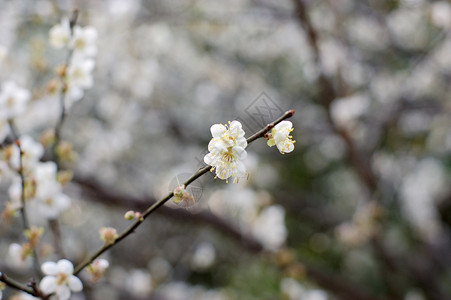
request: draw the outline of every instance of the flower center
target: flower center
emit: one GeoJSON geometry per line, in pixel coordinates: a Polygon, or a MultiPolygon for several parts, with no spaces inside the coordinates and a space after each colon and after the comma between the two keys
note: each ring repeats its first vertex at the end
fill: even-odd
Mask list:
{"type": "Polygon", "coordinates": [[[67,274],[62,273],[58,273],[57,278],[57,285],[61,285],[65,283],[67,280],[67,276],[68,278],[67,274]]]}
{"type": "Polygon", "coordinates": [[[53,206],[54,201],[53,200],[53,199],[49,197],[50,198],[45,199],[44,203],[48,206],[53,206]]]}
{"type": "Polygon", "coordinates": [[[235,161],[235,156],[232,150],[232,147],[228,147],[227,150],[228,151],[223,154],[223,160],[227,162],[227,163],[231,163],[234,159],[235,161]]]}

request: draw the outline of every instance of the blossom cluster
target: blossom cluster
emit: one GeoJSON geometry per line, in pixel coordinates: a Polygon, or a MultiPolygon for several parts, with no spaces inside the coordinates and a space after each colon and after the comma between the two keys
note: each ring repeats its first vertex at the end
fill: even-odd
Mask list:
{"type": "MultiPolygon", "coordinates": [[[[50,30],[50,44],[56,49],[68,48],[71,52],[71,59],[67,66],[63,66],[59,73],[63,80],[63,89],[66,94],[66,101],[65,105],[69,108],[72,104],[82,98],[85,90],[93,86],[93,78],[92,74],[95,64],[94,58],[97,53],[97,48],[96,44],[97,36],[97,30],[90,26],[82,27],[78,25],[72,26],[68,18],[63,18],[60,24],[53,26],[50,30]]],[[[53,87],[55,91],[61,90],[53,87]]]]}
{"type": "MultiPolygon", "coordinates": [[[[44,159],[46,147],[50,148],[60,160],[68,160],[74,157],[70,143],[60,141],[55,145],[54,133],[44,134],[39,142],[29,135],[25,134],[20,135],[16,127],[17,120],[26,116],[30,109],[31,92],[12,81],[6,81],[1,84],[0,93],[0,142],[2,146],[0,154],[0,183],[8,184],[8,197],[1,217],[8,223],[20,213],[25,214],[24,206],[33,213],[33,218],[54,220],[71,205],[71,200],[63,191],[63,187],[72,177],[71,172],[58,170],[58,164],[44,159]],[[8,137],[15,143],[5,142],[8,137]]],[[[67,48],[69,59],[68,63],[56,69],[60,80],[55,79],[49,85],[50,92],[58,93],[65,101],[64,108],[68,109],[74,101],[80,100],[83,96],[85,90],[93,85],[92,72],[95,64],[93,58],[97,52],[96,41],[98,32],[92,27],[83,27],[71,24],[68,19],[63,19],[61,23],[56,25],[50,29],[50,43],[55,49],[67,48]]],[[[40,283],[40,287],[43,292],[48,294],[55,293],[57,299],[69,299],[71,291],[80,291],[82,287],[81,281],[73,275],[73,264],[67,260],[61,260],[57,263],[49,262],[42,264],[42,272],[47,275],[40,283]]],[[[44,229],[33,226],[24,231],[27,241],[21,244],[13,243],[9,246],[7,264],[14,268],[30,268],[33,254],[38,248],[44,229]]],[[[8,53],[6,48],[0,45],[0,64],[8,53]]],[[[102,263],[103,271],[97,266],[97,278],[108,267],[102,263]]]]}
{"type": "MultiPolygon", "coordinates": [[[[216,172],[216,177],[225,180],[232,177],[234,182],[238,182],[239,178],[245,177],[246,173],[246,168],[243,162],[247,155],[245,148],[247,147],[247,141],[245,137],[245,133],[240,122],[235,120],[226,125],[220,124],[213,124],[210,129],[212,138],[208,146],[209,153],[204,158],[204,162],[212,167],[216,172]]],[[[276,145],[278,149],[282,154],[292,152],[294,149],[295,142],[289,134],[293,130],[291,121],[283,121],[275,125],[273,129],[266,136],[270,147],[276,145]]]]}

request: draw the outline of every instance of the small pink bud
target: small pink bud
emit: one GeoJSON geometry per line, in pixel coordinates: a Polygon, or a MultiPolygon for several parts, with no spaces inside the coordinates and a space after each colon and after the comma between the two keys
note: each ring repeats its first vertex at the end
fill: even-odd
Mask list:
{"type": "Polygon", "coordinates": [[[107,244],[113,244],[118,237],[117,230],[111,227],[103,227],[99,229],[99,231],[101,240],[105,242],[107,244]]]}

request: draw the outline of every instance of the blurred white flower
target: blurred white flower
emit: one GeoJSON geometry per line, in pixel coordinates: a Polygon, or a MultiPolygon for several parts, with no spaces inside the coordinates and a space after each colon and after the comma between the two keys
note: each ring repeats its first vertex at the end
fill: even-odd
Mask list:
{"type": "Polygon", "coordinates": [[[66,259],[62,259],[57,262],[47,262],[42,264],[41,267],[42,272],[46,275],[40,282],[39,286],[42,291],[47,294],[55,293],[57,299],[61,300],[65,300],[70,298],[71,292],[77,292],[81,291],[83,287],[82,283],[80,279],[73,275],[74,268],[72,263],[66,259]]]}
{"type": "MultiPolygon", "coordinates": [[[[33,138],[27,135],[25,135],[20,138],[20,144],[22,152],[22,167],[27,170],[31,169],[37,164],[44,153],[44,149],[42,145],[34,140],[33,138]]],[[[19,147],[15,145],[12,145],[11,150],[9,162],[11,167],[17,170],[20,168],[20,161],[21,159],[20,154],[19,147]]]]}
{"type": "Polygon", "coordinates": [[[435,159],[431,158],[425,158],[419,162],[411,173],[404,176],[400,189],[400,193],[402,201],[402,208],[408,219],[416,226],[418,231],[422,234],[423,238],[431,240],[437,238],[441,231],[441,225],[439,221],[438,213],[436,203],[446,188],[445,172],[441,163],[435,159]]]}
{"type": "Polygon", "coordinates": [[[253,224],[252,231],[255,237],[263,244],[264,248],[271,251],[275,251],[279,249],[284,243],[286,239],[287,235],[287,230],[285,226],[285,212],[281,205],[274,205],[263,209],[253,224]]]}
{"type": "Polygon", "coordinates": [[[267,134],[268,138],[268,143],[267,141],[268,146],[272,147],[272,146],[276,145],[281,154],[292,152],[294,149],[294,144],[295,142],[290,134],[293,130],[291,121],[282,121],[273,128],[270,133],[267,134]]]}
{"type": "Polygon", "coordinates": [[[11,243],[8,249],[8,254],[6,262],[10,267],[20,269],[25,269],[31,267],[32,263],[31,254],[31,249],[27,249],[22,247],[21,245],[16,243],[11,243]]]}
{"type": "Polygon", "coordinates": [[[60,49],[68,45],[71,36],[71,32],[69,20],[68,18],[63,18],[60,24],[57,24],[52,27],[49,32],[50,43],[52,47],[57,48],[55,49],[60,49]]]}
{"type": "Polygon", "coordinates": [[[332,103],[331,108],[331,112],[333,120],[341,127],[352,129],[356,124],[357,119],[365,114],[368,110],[370,106],[370,99],[365,95],[356,94],[345,98],[341,98],[335,99],[332,103]]]}
{"type": "Polygon", "coordinates": [[[82,56],[78,55],[74,55],[70,64],[68,68],[68,84],[69,88],[76,87],[86,89],[92,87],[93,83],[92,71],[93,71],[95,64],[94,60],[90,59],[87,59],[82,56]]]}
{"type": "Polygon", "coordinates": [[[341,224],[336,228],[336,235],[340,242],[349,247],[355,247],[360,245],[365,242],[367,237],[364,234],[354,223],[350,222],[346,222],[341,224]]]}
{"type": "MultiPolygon", "coordinates": [[[[32,296],[26,293],[22,292],[21,293],[15,294],[8,299],[11,300],[36,300],[41,299],[32,296]]],[[[1,297],[0,299],[1,300],[1,297]]]]}
{"type": "Polygon", "coordinates": [[[26,112],[26,106],[31,96],[30,92],[27,90],[19,87],[15,82],[11,81],[6,81],[2,86],[0,94],[0,119],[11,119],[21,115],[26,112]]]}
{"type": "Polygon", "coordinates": [[[150,274],[146,271],[137,269],[130,271],[128,278],[127,276],[126,284],[128,291],[129,291],[134,295],[139,297],[143,297],[147,295],[149,295],[152,290],[152,278],[150,274]]]}
{"type": "Polygon", "coordinates": [[[209,268],[215,261],[216,256],[216,252],[214,246],[210,243],[206,242],[202,242],[204,243],[199,244],[196,248],[192,258],[192,264],[194,268],[202,270],[205,269],[209,268]]]}
{"type": "Polygon", "coordinates": [[[102,278],[104,274],[109,266],[109,262],[105,259],[97,259],[86,268],[87,273],[91,275],[92,280],[95,282],[102,278]]]}
{"type": "Polygon", "coordinates": [[[326,292],[322,290],[316,289],[308,289],[300,283],[294,279],[290,278],[283,278],[280,283],[282,293],[287,296],[289,300],[327,300],[328,296],[326,292]]]}
{"type": "Polygon", "coordinates": [[[97,48],[96,43],[98,34],[96,29],[90,26],[85,27],[83,28],[79,26],[75,26],[73,30],[73,37],[70,43],[71,48],[79,53],[89,57],[95,56],[97,53],[97,48]]]}
{"type": "Polygon", "coordinates": [[[431,15],[432,23],[436,26],[445,29],[447,29],[451,27],[451,4],[445,1],[439,1],[431,4],[431,15]]]}
{"type": "Polygon", "coordinates": [[[211,126],[210,130],[213,137],[208,146],[209,153],[203,158],[205,163],[215,168],[217,177],[226,181],[229,177],[233,177],[235,181],[244,176],[246,172],[245,166],[242,161],[247,155],[245,149],[247,145],[247,142],[244,136],[245,132],[243,131],[241,123],[237,121],[232,121],[227,129],[227,125],[217,124],[211,126]]]}
{"type": "Polygon", "coordinates": [[[70,207],[71,201],[69,197],[65,194],[61,193],[55,193],[48,196],[49,197],[42,198],[38,198],[39,201],[37,202],[38,206],[38,211],[41,216],[47,219],[56,219],[60,213],[70,207]]]}
{"type": "Polygon", "coordinates": [[[150,270],[152,277],[156,279],[158,281],[160,281],[167,277],[171,270],[171,266],[169,262],[165,259],[161,257],[155,257],[150,261],[148,266],[150,270]]]}

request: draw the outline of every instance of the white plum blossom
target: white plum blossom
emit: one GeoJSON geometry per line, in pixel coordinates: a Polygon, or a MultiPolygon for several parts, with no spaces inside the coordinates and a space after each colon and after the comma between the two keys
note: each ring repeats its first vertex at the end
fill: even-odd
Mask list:
{"type": "Polygon", "coordinates": [[[152,290],[152,277],[147,270],[134,269],[130,271],[130,272],[125,282],[127,289],[135,296],[140,297],[144,297],[150,294],[152,290]]]}
{"type": "Polygon", "coordinates": [[[270,133],[267,134],[268,138],[268,143],[267,141],[268,146],[272,147],[272,146],[276,145],[279,151],[283,154],[291,152],[294,150],[294,144],[295,142],[290,134],[293,130],[293,124],[289,121],[282,121],[273,128],[270,133]]]}
{"type": "Polygon", "coordinates": [[[213,137],[208,146],[209,153],[204,158],[205,163],[215,168],[217,177],[226,181],[230,177],[234,177],[234,181],[238,181],[239,178],[245,176],[246,172],[245,166],[242,161],[247,155],[245,149],[247,146],[247,142],[244,136],[245,133],[240,122],[236,121],[232,121],[227,129],[227,125],[217,124],[211,126],[210,130],[213,137]]]}
{"type": "Polygon", "coordinates": [[[43,217],[49,219],[54,219],[63,211],[69,207],[71,203],[70,198],[62,192],[62,185],[57,180],[57,168],[54,162],[38,163],[32,172],[36,183],[36,195],[38,210],[43,217]]]}
{"type": "MultiPolygon", "coordinates": [[[[9,266],[14,268],[21,269],[26,269],[32,266],[32,261],[31,256],[26,253],[27,249],[23,248],[20,244],[15,243],[11,243],[8,249],[8,258],[6,261],[9,266]]],[[[27,253],[30,254],[32,253],[27,253]]]]}
{"type": "Polygon", "coordinates": [[[192,258],[192,264],[194,268],[201,270],[206,269],[213,265],[215,261],[216,257],[216,251],[214,247],[211,243],[207,242],[203,242],[197,246],[192,258]]]}
{"type": "Polygon", "coordinates": [[[85,89],[92,87],[93,83],[92,72],[94,68],[95,64],[94,60],[90,59],[86,59],[79,55],[75,55],[72,60],[68,69],[68,84],[70,87],[74,86],[79,87],[85,89]]]}
{"type": "MultiPolygon", "coordinates": [[[[23,153],[22,156],[22,165],[24,169],[32,169],[44,154],[44,149],[42,145],[34,140],[33,138],[27,135],[25,135],[20,138],[20,143],[21,149],[23,153]]],[[[17,170],[20,168],[20,158],[21,160],[20,154],[19,147],[13,144],[12,149],[11,155],[9,161],[11,167],[17,170]]]]}
{"type": "Polygon", "coordinates": [[[62,259],[57,262],[47,262],[42,264],[41,267],[42,272],[46,275],[40,282],[39,286],[42,291],[47,294],[55,293],[57,299],[61,300],[65,300],[70,298],[71,292],[77,292],[81,291],[83,287],[82,283],[80,279],[73,275],[74,268],[72,263],[66,259],[62,259]]]}
{"type": "Polygon", "coordinates": [[[96,282],[101,278],[102,278],[104,274],[109,266],[109,264],[108,260],[104,259],[96,259],[89,265],[88,265],[86,270],[88,274],[90,274],[91,277],[94,282],[96,282]]]}
{"type": "Polygon", "coordinates": [[[79,53],[89,57],[95,56],[97,53],[97,48],[96,44],[97,38],[97,30],[91,26],[88,26],[83,28],[79,26],[74,26],[73,38],[70,42],[70,47],[79,53]]]}
{"type": "Polygon", "coordinates": [[[49,32],[50,43],[52,47],[56,49],[60,49],[68,45],[69,41],[70,41],[71,35],[70,23],[68,18],[63,18],[60,24],[57,24],[52,27],[49,32]]]}
{"type": "Polygon", "coordinates": [[[27,103],[30,99],[31,95],[29,91],[18,86],[15,82],[11,81],[7,81],[3,83],[2,88],[0,94],[0,119],[6,119],[8,120],[19,116],[25,113],[27,103]]]}
{"type": "Polygon", "coordinates": [[[71,204],[71,200],[66,194],[62,193],[54,193],[56,194],[51,194],[47,197],[43,198],[39,198],[38,207],[39,212],[41,216],[47,219],[56,219],[60,213],[69,208],[71,204]]]}
{"type": "Polygon", "coordinates": [[[263,244],[264,248],[271,251],[275,251],[279,249],[284,243],[288,234],[285,225],[285,212],[282,206],[278,205],[274,205],[266,208],[262,210],[262,211],[253,224],[252,231],[255,237],[263,244]]]}

